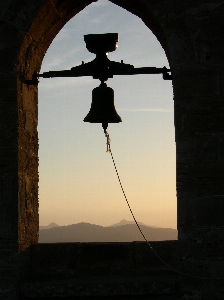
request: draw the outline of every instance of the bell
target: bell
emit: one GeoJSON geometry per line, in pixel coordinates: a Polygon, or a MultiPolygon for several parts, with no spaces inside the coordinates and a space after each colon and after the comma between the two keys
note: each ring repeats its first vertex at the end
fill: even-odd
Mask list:
{"type": "Polygon", "coordinates": [[[114,103],[114,90],[106,85],[106,83],[101,83],[99,87],[94,88],[92,92],[92,102],[90,110],[86,117],[84,118],[83,122],[98,123],[106,124],[109,123],[117,123],[122,122],[121,117],[117,114],[114,103]]]}

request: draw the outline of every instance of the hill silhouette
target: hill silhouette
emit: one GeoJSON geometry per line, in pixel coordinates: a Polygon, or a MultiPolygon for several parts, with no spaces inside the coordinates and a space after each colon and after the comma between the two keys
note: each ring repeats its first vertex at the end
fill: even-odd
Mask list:
{"type": "MultiPolygon", "coordinates": [[[[136,225],[134,224],[129,224],[121,225],[105,227],[88,223],[81,222],[83,223],[79,223],[66,226],[60,226],[47,229],[41,229],[39,232],[39,243],[45,243],[68,242],[121,242],[144,241],[136,225]]],[[[146,237],[149,241],[176,240],[177,238],[177,230],[169,228],[152,227],[144,225],[140,225],[141,229],[146,237]]]]}

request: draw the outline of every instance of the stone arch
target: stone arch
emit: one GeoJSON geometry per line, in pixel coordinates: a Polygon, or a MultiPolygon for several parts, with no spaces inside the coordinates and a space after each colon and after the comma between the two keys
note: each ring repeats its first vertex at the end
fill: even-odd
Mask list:
{"type": "MultiPolygon", "coordinates": [[[[82,9],[93,1],[75,1],[70,0],[62,1],[49,1],[44,3],[34,18],[26,32],[20,47],[18,58],[16,64],[18,79],[18,89],[19,123],[19,155],[22,159],[18,161],[20,171],[19,182],[19,201],[21,204],[19,231],[22,236],[22,240],[18,239],[21,250],[25,248],[29,245],[37,242],[38,224],[39,219],[38,212],[38,197],[37,193],[38,187],[37,168],[38,170],[38,149],[37,128],[37,87],[33,86],[27,85],[25,81],[32,78],[33,73],[40,70],[41,64],[46,51],[56,35],[64,25],[82,9]],[[29,145],[24,152],[24,150],[23,142],[29,145]],[[24,161],[24,154],[26,158],[24,161]]],[[[130,3],[130,1],[111,1],[139,16],[154,33],[157,37],[169,58],[169,49],[166,43],[165,34],[161,25],[151,9],[146,5],[144,1],[139,1],[135,3],[130,3]]]]}

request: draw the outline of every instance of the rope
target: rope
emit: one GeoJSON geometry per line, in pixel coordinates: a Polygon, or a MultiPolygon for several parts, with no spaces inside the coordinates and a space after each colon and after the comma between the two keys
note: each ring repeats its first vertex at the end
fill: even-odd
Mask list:
{"type": "Polygon", "coordinates": [[[104,131],[104,132],[107,139],[107,151],[105,152],[109,152],[111,156],[112,160],[115,170],[121,189],[124,197],[128,206],[130,212],[139,231],[146,243],[149,247],[150,249],[161,262],[174,272],[179,274],[185,276],[197,279],[210,280],[223,280],[224,278],[219,278],[201,277],[192,275],[181,272],[175,269],[166,263],[153,248],[152,246],[146,238],[141,229],[134,215],[126,195],[117,169],[113,155],[111,150],[110,143],[111,141],[108,133],[105,128],[104,131]]]}

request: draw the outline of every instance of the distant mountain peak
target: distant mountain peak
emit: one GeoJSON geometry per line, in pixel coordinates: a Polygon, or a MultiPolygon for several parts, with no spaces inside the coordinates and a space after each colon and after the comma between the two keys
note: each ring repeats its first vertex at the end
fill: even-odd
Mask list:
{"type": "Polygon", "coordinates": [[[48,229],[56,227],[59,227],[59,225],[54,222],[52,222],[48,225],[44,226],[39,226],[40,231],[41,230],[44,229],[48,229]]]}
{"type": "MultiPolygon", "coordinates": [[[[121,221],[110,226],[108,227],[113,227],[125,225],[131,224],[135,224],[135,221],[127,221],[126,219],[122,219],[121,221]]],[[[142,222],[138,222],[139,226],[140,225],[151,227],[151,226],[143,224],[142,222]]]]}
{"type": "Polygon", "coordinates": [[[119,225],[117,226],[122,225],[131,224],[129,223],[133,221],[127,221],[126,219],[122,219],[121,221],[116,224],[113,225],[119,225]]]}
{"type": "Polygon", "coordinates": [[[46,227],[50,228],[55,227],[59,227],[59,225],[54,222],[52,222],[46,227]]]}

